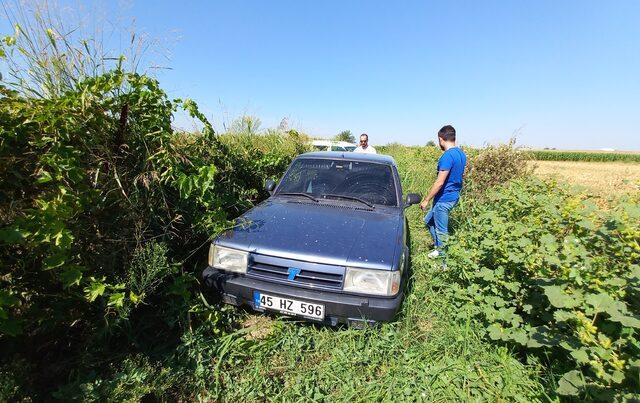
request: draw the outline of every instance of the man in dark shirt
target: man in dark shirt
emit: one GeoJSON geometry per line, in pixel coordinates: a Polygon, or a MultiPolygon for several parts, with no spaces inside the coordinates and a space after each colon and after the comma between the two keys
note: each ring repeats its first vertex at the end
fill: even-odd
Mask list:
{"type": "Polygon", "coordinates": [[[438,133],[439,146],[444,152],[438,162],[437,168],[438,172],[437,177],[429,192],[419,206],[424,212],[427,208],[429,203],[433,198],[433,204],[424,219],[433,239],[435,248],[428,256],[434,258],[443,255],[443,248],[448,236],[448,224],[450,211],[457,203],[462,186],[466,163],[466,156],[462,150],[456,146],[456,131],[451,125],[445,125],[438,133]]]}

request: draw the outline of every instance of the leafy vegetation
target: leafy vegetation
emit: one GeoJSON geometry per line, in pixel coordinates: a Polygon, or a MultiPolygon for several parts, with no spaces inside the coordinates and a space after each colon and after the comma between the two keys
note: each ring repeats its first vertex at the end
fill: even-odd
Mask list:
{"type": "MultiPolygon", "coordinates": [[[[55,53],[53,70],[33,70],[39,80],[0,82],[0,307],[0,330],[2,345],[2,401],[28,397],[36,399],[85,395],[120,397],[117,387],[103,377],[114,370],[125,379],[130,368],[134,377],[143,362],[149,371],[170,360],[175,367],[172,376],[192,365],[184,339],[201,326],[209,326],[217,335],[230,325],[222,309],[208,307],[200,298],[198,275],[202,268],[209,238],[232,224],[231,220],[267,195],[262,188],[265,178],[279,176],[291,160],[308,146],[305,136],[294,131],[217,135],[192,100],[169,99],[155,79],[125,70],[120,62],[113,69],[93,76],[61,69],[63,56],[55,53]],[[182,133],[171,126],[175,111],[183,110],[204,127],[200,133],[182,133]],[[75,386],[90,384],[93,391],[79,390],[75,386]]],[[[32,41],[19,29],[16,36],[3,38],[1,55],[15,65],[42,61],[36,57],[15,61],[31,51],[21,43],[32,41]]],[[[51,47],[72,46],[46,31],[51,47]]]]}
{"type": "Polygon", "coordinates": [[[543,151],[529,151],[533,159],[544,161],[566,161],[599,162],[631,162],[640,163],[640,153],[601,152],[571,151],[559,151],[545,150],[543,151]]]}
{"type": "MultiPolygon", "coordinates": [[[[2,38],[0,56],[14,66],[51,61],[50,68],[34,69],[35,80],[14,74],[15,82],[0,81],[0,369],[0,400],[299,400],[557,400],[567,395],[579,399],[638,398],[640,216],[637,197],[630,197],[603,213],[588,198],[530,178],[523,154],[509,146],[468,151],[471,167],[466,191],[452,218],[453,235],[446,264],[426,258],[431,245],[418,208],[409,209],[411,267],[405,301],[396,322],[362,330],[318,326],[283,317],[260,315],[210,302],[201,295],[198,276],[204,266],[209,238],[233,224],[233,219],[267,196],[262,189],[265,178],[278,178],[294,156],[308,149],[307,137],[287,128],[261,130],[259,118],[241,117],[223,134],[217,134],[192,100],[169,99],[156,80],[125,68],[121,60],[106,70],[64,65],[65,51],[46,54],[22,45],[28,32],[18,29],[18,35],[2,38]],[[201,132],[186,133],[172,127],[172,118],[181,109],[201,124],[201,132]]],[[[405,192],[425,192],[435,177],[436,147],[406,147],[395,144],[378,148],[396,158],[405,192]]],[[[46,30],[45,39],[53,47],[82,54],[73,44],[46,30]]]]}
{"type": "Polygon", "coordinates": [[[470,161],[467,175],[469,180],[466,186],[467,192],[471,194],[474,201],[479,201],[483,200],[486,193],[496,187],[516,178],[521,178],[532,174],[532,168],[527,164],[528,158],[527,154],[521,150],[515,147],[515,140],[511,139],[509,143],[495,146],[488,146],[483,149],[479,153],[475,150],[471,150],[470,156],[472,160],[470,161]]]}
{"type": "Polygon", "coordinates": [[[350,130],[344,130],[336,135],[333,140],[339,141],[343,141],[351,143],[355,143],[356,141],[355,137],[350,130]]]}
{"type": "Polygon", "coordinates": [[[520,346],[523,350],[545,356],[563,375],[558,384],[558,393],[602,399],[629,398],[638,390],[640,307],[638,298],[640,289],[640,210],[637,199],[628,199],[606,213],[599,211],[590,199],[569,193],[554,185],[528,179],[516,181],[494,193],[484,203],[475,205],[469,215],[469,222],[458,231],[450,249],[452,276],[461,286],[454,289],[460,308],[471,309],[474,315],[484,321],[489,338],[520,346]]]}

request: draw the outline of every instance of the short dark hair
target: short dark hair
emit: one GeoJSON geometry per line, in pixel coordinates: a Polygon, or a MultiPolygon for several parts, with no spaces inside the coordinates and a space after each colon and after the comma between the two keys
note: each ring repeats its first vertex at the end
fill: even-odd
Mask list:
{"type": "Polygon", "coordinates": [[[455,141],[456,139],[456,132],[454,127],[450,125],[445,125],[440,129],[438,133],[438,137],[439,137],[446,141],[455,141]]]}
{"type": "Polygon", "coordinates": [[[364,133],[363,132],[360,136],[360,137],[365,136],[367,139],[368,141],[368,134],[364,133]]]}

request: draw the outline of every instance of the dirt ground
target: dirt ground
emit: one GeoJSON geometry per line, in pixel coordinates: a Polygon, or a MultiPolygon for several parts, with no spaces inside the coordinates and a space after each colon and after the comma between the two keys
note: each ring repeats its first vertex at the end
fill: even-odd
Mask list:
{"type": "Polygon", "coordinates": [[[631,163],[609,162],[587,162],[565,161],[535,161],[535,174],[543,178],[554,178],[559,182],[565,182],[574,185],[580,185],[585,187],[596,195],[606,198],[612,195],[621,195],[625,193],[637,192],[640,191],[640,164],[631,163]]]}

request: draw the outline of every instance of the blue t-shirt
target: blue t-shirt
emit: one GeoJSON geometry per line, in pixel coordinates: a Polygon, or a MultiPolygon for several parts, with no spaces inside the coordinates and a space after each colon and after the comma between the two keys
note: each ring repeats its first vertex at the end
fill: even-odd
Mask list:
{"type": "Polygon", "coordinates": [[[463,175],[466,164],[466,156],[462,150],[458,147],[452,147],[443,153],[438,162],[437,171],[449,171],[446,181],[438,193],[434,196],[434,204],[439,201],[446,202],[457,201],[459,198],[459,193],[462,187],[463,175]]]}

